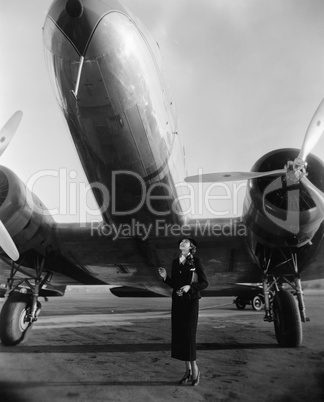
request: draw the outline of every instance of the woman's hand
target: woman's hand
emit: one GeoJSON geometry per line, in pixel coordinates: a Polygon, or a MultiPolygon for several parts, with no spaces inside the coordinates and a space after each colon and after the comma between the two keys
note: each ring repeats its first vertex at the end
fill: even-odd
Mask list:
{"type": "Polygon", "coordinates": [[[158,271],[159,275],[164,279],[162,280],[165,280],[167,276],[167,271],[164,269],[166,268],[160,267],[159,266],[158,271]]]}
{"type": "Polygon", "coordinates": [[[182,287],[181,286],[180,291],[181,293],[185,293],[189,292],[189,291],[191,287],[190,285],[186,285],[182,287]]]}

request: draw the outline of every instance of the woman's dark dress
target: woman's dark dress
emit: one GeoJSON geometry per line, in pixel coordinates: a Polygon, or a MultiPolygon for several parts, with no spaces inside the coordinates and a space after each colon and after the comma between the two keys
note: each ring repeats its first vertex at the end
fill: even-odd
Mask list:
{"type": "Polygon", "coordinates": [[[200,292],[208,286],[207,279],[200,258],[193,256],[193,258],[187,258],[184,264],[180,263],[179,258],[175,259],[172,264],[171,278],[167,277],[165,282],[173,288],[172,299],[171,321],[172,325],[172,347],[171,356],[176,359],[184,361],[196,361],[196,335],[198,319],[200,292]],[[192,286],[188,293],[178,297],[176,291],[186,285],[192,286]],[[193,268],[198,275],[198,282],[191,284],[193,268]]]}

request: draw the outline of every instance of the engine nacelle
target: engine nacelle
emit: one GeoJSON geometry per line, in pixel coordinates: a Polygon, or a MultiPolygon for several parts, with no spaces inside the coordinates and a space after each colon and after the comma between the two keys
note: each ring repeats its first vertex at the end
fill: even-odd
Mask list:
{"type": "Polygon", "coordinates": [[[47,239],[49,238],[49,233],[54,222],[54,220],[50,213],[35,194],[33,194],[19,178],[16,174],[6,167],[0,165],[0,219],[5,226],[16,245],[20,253],[33,249],[44,255],[46,254],[47,239]]]}
{"type": "MultiPolygon", "coordinates": [[[[258,244],[268,247],[301,247],[311,242],[323,219],[322,215],[305,187],[299,183],[289,182],[285,176],[271,176],[253,179],[248,182],[247,193],[244,206],[244,214],[249,231],[251,247],[254,253],[258,244]]],[[[284,168],[288,161],[294,161],[300,151],[296,149],[280,149],[268,153],[257,161],[251,170],[257,172],[269,171],[284,168]]],[[[307,168],[308,178],[319,190],[324,191],[324,165],[322,161],[311,153],[307,158],[307,168]]]]}

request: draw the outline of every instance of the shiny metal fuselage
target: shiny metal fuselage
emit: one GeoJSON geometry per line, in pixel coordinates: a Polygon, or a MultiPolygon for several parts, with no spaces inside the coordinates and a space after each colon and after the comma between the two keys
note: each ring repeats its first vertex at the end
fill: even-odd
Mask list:
{"type": "Polygon", "coordinates": [[[177,129],[174,103],[168,89],[158,46],[145,31],[138,21],[134,20],[127,10],[116,1],[95,2],[84,0],[82,4],[82,15],[77,17],[71,16],[61,0],[54,2],[45,21],[44,28],[45,51],[54,90],[65,117],[82,164],[104,218],[106,222],[115,224],[129,222],[134,219],[144,224],[160,218],[169,223],[180,223],[184,220],[180,203],[173,204],[179,195],[175,185],[185,177],[184,155],[177,129]]]}

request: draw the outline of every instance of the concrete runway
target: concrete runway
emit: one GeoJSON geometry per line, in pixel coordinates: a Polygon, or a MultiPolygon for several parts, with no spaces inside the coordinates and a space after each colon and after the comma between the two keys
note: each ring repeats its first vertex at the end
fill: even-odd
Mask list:
{"type": "Polygon", "coordinates": [[[201,300],[197,343],[198,364],[201,371],[201,381],[198,387],[176,385],[184,372],[184,363],[170,358],[170,298],[136,299],[118,299],[109,293],[91,292],[84,293],[68,292],[64,298],[51,299],[48,303],[42,302],[43,309],[27,343],[16,347],[6,347],[0,344],[0,402],[116,401],[261,401],[324,401],[324,292],[307,291],[305,296],[307,311],[311,321],[303,325],[304,339],[302,347],[298,349],[279,348],[275,338],[273,324],[263,322],[263,312],[254,312],[250,306],[239,312],[232,303],[233,298],[205,298],[201,300]]]}

